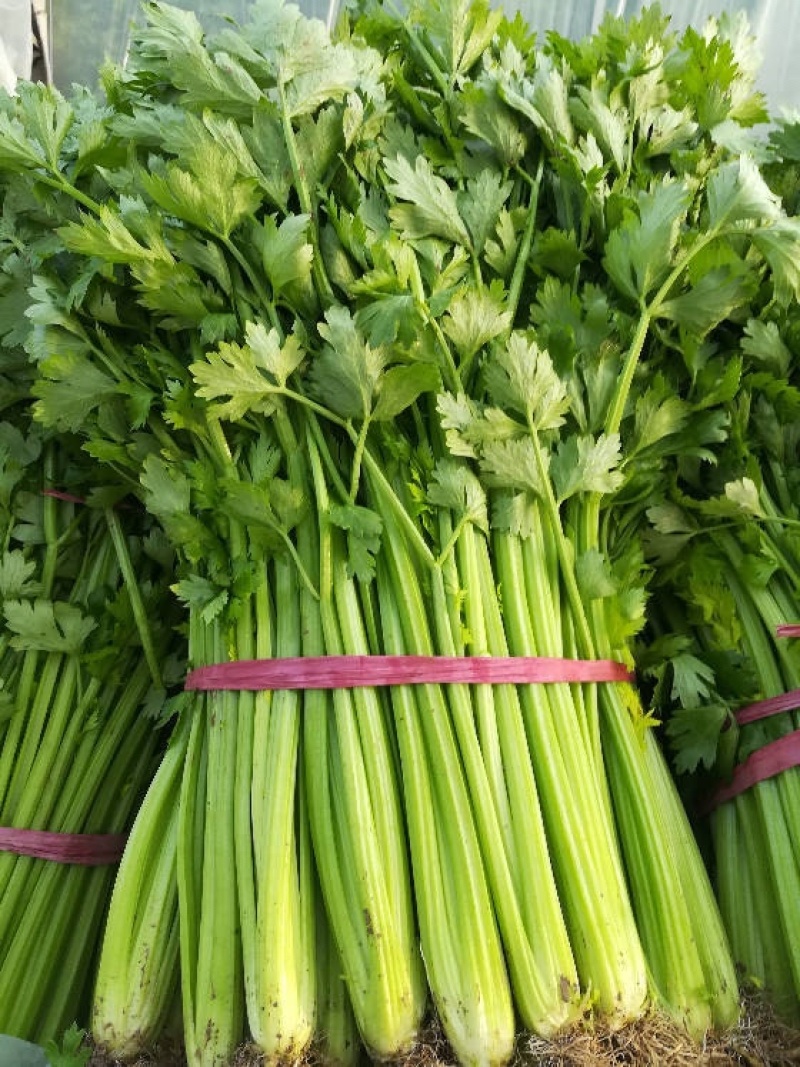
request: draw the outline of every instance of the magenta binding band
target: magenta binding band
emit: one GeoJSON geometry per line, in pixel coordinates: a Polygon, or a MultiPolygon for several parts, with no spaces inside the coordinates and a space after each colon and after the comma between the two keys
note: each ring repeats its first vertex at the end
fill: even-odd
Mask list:
{"type": "Polygon", "coordinates": [[[118,863],[122,856],[126,842],[126,835],[108,834],[74,834],[15,828],[0,828],[0,850],[24,856],[49,860],[54,862],[84,866],[100,866],[118,863]]]}
{"type": "MultiPolygon", "coordinates": [[[[800,764],[800,730],[796,730],[761,747],[735,768],[731,781],[715,793],[708,807],[709,812],[725,802],[734,798],[753,786],[800,764]]],[[[744,725],[758,721],[773,715],[800,708],[800,688],[742,707],[735,715],[738,725],[744,725]]],[[[782,634],[780,630],[797,629],[800,636],[800,627],[778,627],[778,636],[796,636],[793,634],[782,634]]]]}
{"type": "Polygon", "coordinates": [[[735,714],[736,721],[741,725],[751,723],[787,711],[800,708],[800,689],[795,689],[779,695],[756,702],[740,709],[735,714]]]}
{"type": "Polygon", "coordinates": [[[66,492],[54,489],[46,489],[42,491],[42,495],[54,498],[60,501],[71,503],[78,505],[83,505],[86,503],[85,499],[66,492]]]}
{"type": "Polygon", "coordinates": [[[631,682],[633,675],[624,664],[610,660],[577,660],[542,657],[469,657],[394,655],[342,655],[338,656],[302,657],[237,661],[196,668],[188,674],[185,683],[186,690],[233,690],[326,689],[438,683],[513,684],[560,682],[631,682]]]}
{"type": "Polygon", "coordinates": [[[751,754],[743,763],[737,766],[731,782],[717,791],[707,810],[712,811],[722,804],[734,798],[753,786],[800,765],[800,729],[793,732],[765,745],[751,754]]]}

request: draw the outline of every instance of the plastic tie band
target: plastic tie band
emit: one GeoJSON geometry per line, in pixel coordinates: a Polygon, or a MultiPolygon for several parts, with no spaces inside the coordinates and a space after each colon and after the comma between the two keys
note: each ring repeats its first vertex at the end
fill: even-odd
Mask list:
{"type": "Polygon", "coordinates": [[[60,501],[79,505],[83,505],[86,503],[85,499],[64,491],[53,489],[43,489],[41,495],[53,498],[60,501]]]}
{"type": "Polygon", "coordinates": [[[16,828],[0,828],[0,851],[67,864],[89,867],[111,865],[119,862],[122,857],[127,839],[125,835],[109,834],[75,834],[16,828]]]}
{"type": "MultiPolygon", "coordinates": [[[[769,742],[751,754],[735,768],[731,781],[717,790],[708,807],[709,812],[759,783],[800,765],[800,730],[796,730],[773,741],[769,742]]],[[[740,726],[756,722],[771,716],[800,708],[800,688],[744,706],[735,713],[735,719],[740,726]]],[[[800,624],[781,624],[776,627],[776,636],[782,638],[800,638],[800,624]]]]}
{"type": "Polygon", "coordinates": [[[501,684],[605,682],[630,682],[633,678],[632,672],[622,663],[611,660],[578,660],[544,657],[465,657],[409,655],[335,655],[234,661],[196,668],[186,676],[185,690],[226,690],[328,689],[423,684],[465,683],[470,684],[501,684]]]}

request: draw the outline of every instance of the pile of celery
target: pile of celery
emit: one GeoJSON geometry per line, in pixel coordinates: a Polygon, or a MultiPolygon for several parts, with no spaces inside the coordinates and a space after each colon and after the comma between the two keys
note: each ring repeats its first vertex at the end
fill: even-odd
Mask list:
{"type": "MultiPolygon", "coordinates": [[[[41,830],[66,835],[122,835],[127,829],[156,764],[159,735],[152,718],[164,697],[142,652],[136,613],[162,613],[167,587],[163,555],[130,517],[125,522],[110,508],[90,507],[46,494],[48,490],[64,491],[81,468],[67,442],[47,440],[26,425],[27,419],[14,408],[0,427],[0,826],[7,830],[41,830]]],[[[62,1033],[76,1018],[85,1016],[116,861],[100,857],[88,867],[28,856],[24,852],[0,851],[0,1031],[29,1039],[46,1039],[62,1033]]],[[[148,631],[163,652],[173,644],[168,628],[155,625],[148,631]]]]}
{"type": "MultiPolygon", "coordinates": [[[[656,679],[656,698],[665,716],[678,772],[696,772],[681,779],[691,803],[708,822],[717,893],[734,955],[745,979],[761,987],[780,1014],[796,1025],[800,1017],[800,943],[798,935],[800,888],[800,772],[795,764],[726,800],[734,770],[773,743],[800,728],[796,709],[738,726],[735,713],[759,702],[793,692],[800,706],[800,650],[794,637],[781,635],[781,628],[800,620],[800,542],[798,538],[798,448],[800,325],[797,302],[768,289],[758,293],[739,339],[729,338],[726,355],[736,390],[720,392],[710,403],[728,428],[724,441],[715,451],[713,467],[676,466],[668,498],[650,510],[649,550],[658,578],[648,642],[641,647],[640,662],[645,676],[656,679]]],[[[787,202],[797,204],[798,122],[782,121],[771,133],[771,146],[779,156],[766,170],[772,187],[785,192],[787,202]]]]}
{"type": "MultiPolygon", "coordinates": [[[[482,4],[441,0],[398,16],[370,3],[341,24],[336,40],[293,8],[259,1],[248,24],[207,38],[193,14],[151,2],[124,69],[104,73],[104,103],[27,86],[0,113],[0,158],[13,232],[34,224],[45,198],[58,233],[21,298],[34,329],[22,340],[36,363],[36,418],[51,431],[79,434],[89,455],[138,495],[175,550],[191,668],[254,659],[351,655],[530,656],[632,662],[632,641],[643,624],[648,576],[640,539],[648,507],[665,499],[674,462],[702,463],[727,432],[712,397],[735,387],[715,349],[768,292],[780,307],[798,295],[799,233],[742,147],[763,115],[739,24],[674,37],[656,10],[628,23],[610,18],[593,39],[535,46],[524,25],[482,4]],[[676,351],[685,352],[686,374],[670,371],[676,351]]],[[[327,1058],[349,1062],[363,1045],[374,1058],[398,1056],[413,1046],[430,997],[457,1056],[466,1065],[508,1061],[518,1026],[550,1036],[594,1012],[619,1027],[657,1005],[699,1038],[738,1019],[736,971],[702,859],[645,709],[631,684],[416,685],[411,677],[384,688],[186,691],[172,744],[136,821],[111,905],[92,1014],[95,1038],[115,1053],[132,1054],[158,1038],[171,1011],[179,971],[184,1040],[191,1064],[224,1065],[248,1038],[272,1060],[295,1060],[316,1039],[341,1037],[327,1058]]]]}

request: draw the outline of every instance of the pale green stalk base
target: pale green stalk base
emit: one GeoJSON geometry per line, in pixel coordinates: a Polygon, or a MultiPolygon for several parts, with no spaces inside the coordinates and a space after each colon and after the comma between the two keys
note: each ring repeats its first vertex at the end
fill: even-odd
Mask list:
{"type": "Polygon", "coordinates": [[[321,896],[318,891],[318,904],[316,914],[316,968],[318,979],[318,996],[317,1025],[314,1043],[315,1052],[327,1067],[355,1067],[365,1061],[365,1053],[343,976],[342,965],[325,912],[321,896]]]}
{"type": "MultiPolygon", "coordinates": [[[[178,834],[178,874],[181,980],[183,995],[184,1042],[190,1067],[227,1067],[244,1035],[244,997],[234,845],[233,802],[236,778],[237,694],[215,692],[198,696],[191,711],[192,725],[181,791],[178,834]]],[[[191,643],[194,663],[224,662],[228,648],[214,624],[204,628],[202,649],[197,638],[191,643]]]]}
{"type": "MultiPolygon", "coordinates": [[[[482,1067],[506,1063],[513,1053],[515,1026],[511,992],[467,787],[443,687],[431,685],[410,686],[394,685],[391,694],[403,768],[403,779],[423,954],[430,987],[443,1028],[461,1064],[482,1067]]],[[[402,545],[387,531],[385,549],[378,575],[379,606],[386,651],[391,654],[430,653],[424,626],[425,613],[416,583],[407,569],[402,545]]]]}
{"type": "Polygon", "coordinates": [[[800,904],[800,887],[796,859],[776,867],[775,837],[785,835],[784,815],[775,805],[779,792],[777,778],[761,783],[718,808],[711,817],[716,866],[716,887],[723,920],[730,939],[734,957],[742,972],[743,980],[761,986],[778,1014],[792,1025],[800,1025],[800,982],[796,971],[798,957],[795,945],[798,930],[790,925],[800,904]],[[768,825],[764,817],[770,809],[775,817],[768,825]],[[776,886],[781,883],[785,892],[779,895],[776,886]]]}
{"type": "MultiPolygon", "coordinates": [[[[316,987],[314,891],[310,839],[302,787],[298,780],[298,756],[302,705],[299,691],[240,695],[239,779],[251,781],[249,793],[237,793],[238,800],[248,802],[237,814],[237,855],[247,1011],[252,1039],[269,1062],[298,1060],[312,1039],[316,1014],[316,987]]],[[[299,655],[301,638],[298,588],[294,565],[286,558],[275,562],[273,596],[280,609],[273,613],[265,586],[255,595],[256,619],[254,647],[240,642],[241,658],[299,655]]]]}
{"type": "MultiPolygon", "coordinates": [[[[647,969],[630,902],[614,826],[609,811],[607,786],[601,774],[602,762],[594,748],[594,725],[583,717],[591,701],[576,700],[572,687],[558,682],[549,686],[521,685],[519,689],[554,868],[581,983],[597,1009],[611,1025],[621,1025],[640,1016],[647,1001],[647,969]]],[[[539,557],[539,542],[524,541],[512,534],[497,533],[492,541],[511,655],[560,655],[559,626],[546,623],[555,602],[546,559],[539,557]],[[540,572],[534,581],[530,574],[540,572]]]]}
{"type": "MultiPolygon", "coordinates": [[[[413,1047],[427,1000],[414,918],[406,839],[394,757],[383,698],[376,690],[365,687],[352,690],[309,691],[305,694],[304,733],[305,785],[315,856],[326,907],[360,1033],[369,1053],[379,1059],[399,1056],[413,1047]]],[[[367,654],[369,650],[359,597],[337,533],[328,524],[328,499],[321,466],[313,446],[311,452],[320,525],[318,546],[314,544],[310,530],[298,535],[298,549],[309,573],[319,575],[319,602],[306,593],[303,598],[303,654],[308,655],[367,654]]]]}
{"type": "Polygon", "coordinates": [[[611,787],[638,926],[645,950],[654,994],[657,1004],[699,1041],[709,1030],[735,1027],[739,1014],[739,991],[734,963],[708,875],[683,807],[657,741],[643,722],[637,695],[631,687],[616,685],[602,688],[601,715],[611,787]]]}
{"type": "Polygon", "coordinates": [[[91,1016],[91,1031],[95,1042],[115,1058],[131,1058],[151,1047],[161,1037],[179,982],[177,858],[177,830],[181,778],[188,739],[188,724],[179,723],[133,826],[114,886],[97,973],[91,1016]]]}

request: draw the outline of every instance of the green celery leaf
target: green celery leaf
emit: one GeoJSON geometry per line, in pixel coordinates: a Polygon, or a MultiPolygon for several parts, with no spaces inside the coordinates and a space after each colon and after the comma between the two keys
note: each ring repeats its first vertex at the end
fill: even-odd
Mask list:
{"type": "Polygon", "coordinates": [[[257,180],[240,174],[236,157],[223,144],[205,143],[187,156],[188,170],[175,162],[168,164],[162,173],[142,173],[139,180],[143,189],[163,211],[226,240],[237,226],[254,215],[261,202],[261,194],[257,180]]]}
{"type": "Polygon", "coordinates": [[[36,418],[44,424],[60,431],[78,431],[85,423],[88,415],[107,400],[116,395],[118,387],[115,381],[79,354],[54,354],[41,363],[42,377],[32,390],[37,399],[34,408],[36,418]]]}
{"type": "Polygon", "coordinates": [[[500,98],[496,86],[479,80],[465,82],[455,106],[458,117],[468,131],[494,149],[500,163],[506,168],[514,167],[524,156],[527,145],[527,138],[515,116],[500,98]]]}
{"type": "Polygon", "coordinates": [[[38,583],[32,580],[36,572],[37,568],[35,560],[27,559],[24,553],[18,550],[8,550],[0,558],[0,600],[16,600],[34,595],[38,589],[38,583]]]}
{"type": "MultiPolygon", "coordinates": [[[[231,481],[226,482],[224,486],[224,507],[233,516],[250,527],[255,526],[277,533],[284,532],[295,523],[303,511],[302,496],[299,490],[293,489],[275,478],[269,485],[254,485],[250,483],[231,481]]],[[[276,546],[282,542],[278,539],[270,539],[269,544],[276,546]]]]}
{"type": "Polygon", "coordinates": [[[591,548],[576,558],[576,575],[582,596],[589,600],[602,599],[614,596],[619,592],[618,583],[614,578],[611,566],[605,556],[599,551],[591,548]]]}
{"type": "Polygon", "coordinates": [[[184,147],[183,151],[177,153],[185,158],[197,158],[206,155],[210,149],[213,153],[214,146],[219,146],[235,160],[238,174],[245,178],[251,178],[268,188],[269,183],[252,156],[239,123],[231,118],[218,115],[207,109],[203,114],[203,126],[207,132],[205,139],[196,135],[191,143],[191,149],[184,147]]]}
{"type": "Polygon", "coordinates": [[[378,386],[385,364],[385,354],[382,348],[374,348],[365,341],[349,311],[342,307],[333,307],[325,313],[326,323],[319,325],[319,333],[328,342],[312,365],[311,378],[316,396],[336,413],[345,418],[365,418],[370,415],[378,386]]]}
{"type": "Polygon", "coordinates": [[[783,218],[767,227],[760,228],[753,233],[752,240],[771,268],[776,297],[784,307],[792,302],[800,300],[800,218],[783,218]]]}
{"type": "Polygon", "coordinates": [[[272,203],[282,210],[286,211],[292,184],[292,168],[279,113],[275,105],[263,98],[254,109],[252,116],[252,125],[244,127],[241,131],[250,153],[259,170],[261,186],[272,203]]]}
{"type": "Polygon", "coordinates": [[[382,520],[378,514],[368,509],[355,505],[331,505],[327,516],[332,524],[347,532],[348,554],[348,570],[351,575],[362,581],[369,582],[375,575],[375,557],[380,547],[382,528],[382,520]]]}
{"type": "Polygon", "coordinates": [[[499,214],[494,233],[496,239],[487,240],[484,251],[484,260],[499,276],[505,279],[510,277],[516,263],[519,244],[520,220],[520,212],[511,213],[503,209],[499,214]]]}
{"type": "Polygon", "coordinates": [[[437,462],[427,494],[427,499],[431,504],[452,510],[459,520],[464,518],[488,534],[488,516],[486,495],[479,479],[466,465],[447,460],[437,462]]]}
{"type": "Polygon", "coordinates": [[[429,236],[440,237],[469,248],[471,243],[469,233],[459,211],[456,195],[443,179],[434,174],[426,158],[420,154],[414,167],[402,156],[384,160],[384,166],[391,181],[387,188],[392,195],[410,203],[396,204],[390,208],[390,216],[406,239],[413,240],[429,236]]]}
{"type": "Polygon", "coordinates": [[[626,458],[640,452],[660,445],[668,438],[672,438],[683,429],[690,415],[690,409],[662,378],[656,376],[651,387],[637,397],[635,404],[634,429],[632,441],[626,447],[626,458]]]}
{"type": "Polygon", "coordinates": [[[75,119],[75,113],[71,104],[55,88],[39,82],[21,81],[18,87],[19,111],[25,126],[34,141],[42,147],[51,170],[56,171],[60,169],[59,164],[62,147],[75,119]]]}
{"type": "Polygon", "coordinates": [[[373,346],[390,345],[410,327],[412,329],[419,324],[414,299],[411,294],[381,295],[359,309],[356,315],[356,321],[359,328],[364,331],[373,346]]]}
{"type": "Polygon", "coordinates": [[[547,494],[544,479],[547,475],[548,457],[543,458],[544,471],[540,470],[533,442],[527,438],[501,441],[487,441],[484,445],[481,456],[481,467],[489,484],[507,488],[532,492],[535,496],[543,497],[547,494]]]}
{"type": "Polygon", "coordinates": [[[618,469],[620,458],[620,442],[618,434],[602,434],[597,438],[572,436],[558,443],[555,454],[551,459],[550,470],[558,501],[562,502],[575,494],[583,492],[602,493],[615,493],[624,483],[624,476],[618,469]]]}
{"type": "Polygon", "coordinates": [[[547,276],[553,274],[565,280],[573,278],[576,270],[586,259],[586,254],[579,248],[575,234],[553,227],[549,227],[537,235],[532,249],[531,260],[535,270],[547,276]]]}
{"type": "Polygon", "coordinates": [[[491,9],[487,0],[426,0],[426,2],[414,4],[411,9],[411,17],[423,26],[436,46],[443,65],[443,71],[453,79],[460,74],[465,74],[487,49],[495,34],[502,18],[501,11],[491,9]]]}
{"type": "Polygon", "coordinates": [[[511,325],[509,312],[504,308],[502,288],[493,287],[488,290],[467,286],[449,304],[447,315],[442,321],[442,328],[455,346],[462,360],[468,360],[478,351],[495,338],[504,334],[511,325]]]}
{"type": "Polygon", "coordinates": [[[395,366],[386,371],[380,378],[377,389],[377,400],[373,413],[373,418],[378,421],[392,420],[412,404],[423,394],[436,394],[441,384],[439,371],[433,364],[418,363],[411,365],[395,366]]]}
{"type": "Polygon", "coordinates": [[[780,377],[788,377],[795,357],[786,345],[775,322],[758,319],[750,319],[747,323],[741,345],[743,351],[780,377]]]}
{"type": "Polygon", "coordinates": [[[251,412],[269,415],[275,410],[276,392],[285,387],[288,379],[302,363],[305,354],[296,336],[289,335],[282,346],[277,331],[273,328],[268,330],[262,323],[248,323],[245,331],[247,344],[222,343],[216,351],[207,353],[204,360],[191,364],[189,369],[198,388],[197,395],[206,400],[218,400],[222,397],[230,397],[225,403],[213,405],[218,417],[235,421],[251,412]]]}
{"type": "Polygon", "coordinates": [[[759,496],[758,488],[752,479],[746,477],[735,481],[728,482],[725,486],[725,496],[737,509],[746,514],[761,518],[765,517],[759,496]]]}
{"type": "Polygon", "coordinates": [[[133,264],[142,261],[160,261],[173,268],[176,262],[162,240],[151,245],[142,245],[124,223],[120,215],[107,205],[101,205],[97,218],[85,214],[80,223],[68,223],[58,231],[67,249],[87,257],[97,257],[108,263],[133,264]]]}
{"type": "MultiPolygon", "coordinates": [[[[675,710],[667,721],[666,730],[674,755],[675,767],[678,773],[693,773],[701,764],[711,770],[717,761],[718,748],[721,731],[729,718],[729,711],[725,705],[709,702],[698,706],[682,707],[675,710]]],[[[689,671],[688,667],[678,665],[675,673],[689,671]]]]}
{"type": "Polygon", "coordinates": [[[744,155],[737,159],[724,162],[709,177],[707,187],[707,198],[710,227],[715,228],[753,221],[774,222],[781,218],[782,213],[779,199],[769,188],[752,157],[744,155]]]}
{"type": "Polygon", "coordinates": [[[457,203],[461,217],[465,223],[470,234],[474,251],[480,255],[483,251],[487,240],[494,230],[501,210],[505,205],[511,193],[513,186],[511,182],[503,181],[500,174],[487,168],[482,170],[476,177],[467,180],[465,192],[457,194],[457,203]]]}
{"type": "Polygon", "coordinates": [[[486,368],[486,385],[493,402],[522,416],[540,431],[557,429],[564,424],[564,415],[569,409],[570,403],[566,387],[557,374],[548,352],[540,348],[535,341],[518,332],[513,332],[505,346],[496,350],[486,368]]]}
{"type": "Polygon", "coordinates": [[[170,265],[161,261],[155,262],[144,261],[131,266],[131,272],[139,284],[137,288],[141,291],[140,301],[143,307],[161,314],[161,326],[169,331],[198,327],[208,319],[209,315],[220,312],[226,303],[212,284],[204,281],[193,267],[187,262],[181,262],[170,265]]]}
{"type": "Polygon", "coordinates": [[[86,1067],[92,1057],[92,1050],[86,1042],[87,1032],[73,1022],[63,1034],[59,1043],[52,1039],[45,1042],[44,1047],[49,1067],[86,1067]]]}
{"type": "Polygon", "coordinates": [[[770,134],[770,144],[775,148],[781,159],[800,163],[800,115],[795,113],[794,115],[775,118],[775,127],[770,134]]]}
{"type": "Polygon", "coordinates": [[[618,173],[624,173],[627,147],[630,134],[630,118],[626,108],[619,106],[612,109],[597,86],[590,90],[583,86],[576,86],[575,94],[570,101],[570,114],[578,127],[588,133],[592,133],[606,156],[611,158],[618,173]]]}
{"type": "Polygon", "coordinates": [[[26,129],[20,121],[0,111],[0,169],[11,173],[44,167],[47,161],[39,144],[29,138],[26,129]]]}
{"type": "Polygon", "coordinates": [[[250,235],[260,254],[263,267],[276,298],[290,283],[306,281],[310,276],[314,249],[307,239],[310,217],[302,214],[288,216],[278,225],[272,215],[251,227],[250,235]]]}
{"type": "Polygon", "coordinates": [[[3,611],[8,628],[14,635],[9,643],[18,650],[34,649],[43,651],[76,654],[82,651],[85,641],[96,627],[96,621],[84,615],[78,606],[62,602],[38,599],[31,601],[11,600],[4,602],[3,611]]]}
{"type": "MultiPolygon", "coordinates": [[[[570,116],[569,101],[569,87],[570,73],[566,67],[559,68],[546,54],[540,53],[537,57],[537,67],[533,77],[520,80],[518,75],[502,74],[499,81],[501,97],[511,108],[522,113],[532,122],[552,150],[560,151],[564,144],[570,146],[575,144],[575,130],[570,116]]],[[[507,45],[505,51],[514,63],[512,46],[507,45]]]]}
{"type": "Polygon", "coordinates": [[[724,320],[730,318],[734,311],[745,304],[752,294],[754,280],[752,274],[742,262],[735,267],[731,265],[715,269],[702,276],[690,290],[660,303],[657,310],[659,316],[673,321],[680,327],[701,339],[724,320]]]}
{"type": "Polygon", "coordinates": [[[314,191],[320,185],[328,170],[335,164],[344,148],[344,135],[342,126],[340,109],[335,106],[329,106],[321,110],[315,119],[310,116],[301,117],[296,135],[298,155],[302,161],[304,179],[309,190],[314,191]]]}
{"type": "Polygon", "coordinates": [[[666,179],[647,192],[640,193],[637,202],[638,214],[627,213],[622,223],[611,231],[607,241],[603,263],[611,279],[621,292],[639,304],[643,304],[659,283],[663,281],[671,268],[681,225],[686,215],[690,201],[688,189],[684,183],[666,179]]]}

